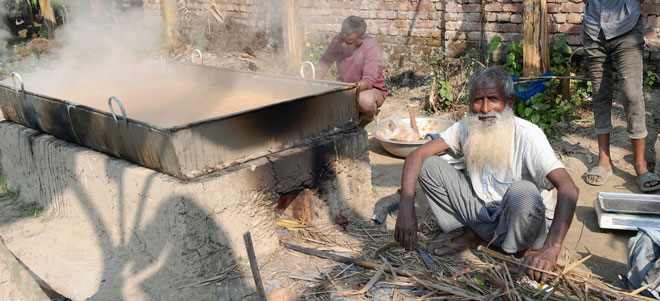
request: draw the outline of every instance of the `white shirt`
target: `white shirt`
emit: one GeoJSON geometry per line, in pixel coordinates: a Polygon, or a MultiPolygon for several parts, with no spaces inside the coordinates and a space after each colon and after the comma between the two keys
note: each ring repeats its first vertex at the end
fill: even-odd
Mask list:
{"type": "MultiPolygon", "coordinates": [[[[475,192],[479,198],[485,202],[501,201],[503,196],[511,184],[517,181],[524,180],[534,183],[543,197],[544,204],[546,208],[546,216],[552,218],[554,214],[555,203],[552,196],[553,185],[547,178],[548,173],[557,168],[564,168],[563,164],[557,158],[544,133],[538,126],[518,117],[514,117],[513,126],[513,136],[509,161],[509,169],[496,175],[487,164],[480,170],[468,170],[468,176],[475,192]]],[[[451,150],[457,153],[464,153],[463,148],[467,139],[466,118],[449,127],[440,135],[451,150]]]]}

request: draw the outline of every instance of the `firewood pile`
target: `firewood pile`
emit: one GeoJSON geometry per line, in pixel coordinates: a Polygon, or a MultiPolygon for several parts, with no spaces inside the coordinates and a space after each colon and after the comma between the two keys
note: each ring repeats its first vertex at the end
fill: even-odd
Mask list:
{"type": "Polygon", "coordinates": [[[451,233],[442,234],[431,215],[420,221],[418,251],[406,251],[393,242],[393,231],[382,225],[376,225],[372,222],[338,216],[334,224],[330,223],[309,226],[294,220],[280,219],[277,224],[289,233],[282,238],[282,246],[293,255],[302,256],[307,255],[331,260],[337,263],[330,272],[314,271],[302,274],[290,274],[289,279],[304,283],[307,289],[298,295],[300,300],[422,300],[631,300],[650,299],[639,295],[642,289],[631,292],[622,290],[606,283],[599,277],[591,273],[583,264],[592,255],[580,256],[576,251],[577,245],[570,249],[565,246],[553,271],[543,271],[549,274],[547,283],[541,284],[531,281],[525,275],[518,280],[518,273],[525,268],[522,259],[500,253],[491,248],[485,247],[440,257],[425,252],[425,244],[433,240],[450,239],[460,234],[460,229],[451,233]],[[346,220],[345,229],[336,222],[346,220]]]}

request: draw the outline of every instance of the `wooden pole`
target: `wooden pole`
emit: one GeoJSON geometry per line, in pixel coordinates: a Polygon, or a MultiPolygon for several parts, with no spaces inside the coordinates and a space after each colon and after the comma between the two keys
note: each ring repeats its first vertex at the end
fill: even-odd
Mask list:
{"type": "MultiPolygon", "coordinates": [[[[306,254],[322,258],[327,259],[346,264],[352,264],[366,268],[371,269],[377,269],[380,265],[376,263],[367,261],[363,261],[359,260],[349,257],[333,253],[328,252],[305,247],[289,243],[282,243],[286,248],[306,254]]],[[[394,272],[399,275],[410,277],[414,276],[414,274],[408,271],[399,269],[394,269],[394,272]]],[[[388,273],[392,273],[392,269],[386,267],[382,270],[388,273]]]]}
{"type": "Polygon", "coordinates": [[[523,75],[527,76],[535,72],[544,73],[550,71],[549,58],[548,31],[547,22],[547,7],[546,0],[524,0],[523,23],[523,75]]]}
{"type": "Polygon", "coordinates": [[[283,9],[284,39],[287,43],[287,47],[289,54],[290,62],[295,66],[299,65],[302,60],[302,40],[299,23],[298,16],[296,12],[297,4],[297,0],[284,0],[284,5],[283,9]]]}
{"type": "Polygon", "coordinates": [[[42,26],[46,29],[47,37],[50,39],[54,38],[54,33],[56,26],[55,14],[52,7],[51,0],[38,0],[39,5],[41,14],[43,17],[43,22],[42,26]]]}
{"type": "Polygon", "coordinates": [[[51,300],[40,287],[37,282],[16,258],[10,250],[5,245],[2,239],[0,237],[0,266],[5,265],[9,280],[15,284],[17,288],[26,300],[51,300]]]}
{"type": "Polygon", "coordinates": [[[166,41],[168,48],[172,49],[176,47],[177,45],[178,32],[177,29],[177,0],[160,0],[161,7],[161,11],[162,15],[166,28],[166,41]]]}
{"type": "Polygon", "coordinates": [[[260,300],[266,300],[266,297],[263,285],[259,271],[259,268],[254,250],[250,232],[248,230],[243,236],[250,265],[254,280],[256,289],[260,300]]]}

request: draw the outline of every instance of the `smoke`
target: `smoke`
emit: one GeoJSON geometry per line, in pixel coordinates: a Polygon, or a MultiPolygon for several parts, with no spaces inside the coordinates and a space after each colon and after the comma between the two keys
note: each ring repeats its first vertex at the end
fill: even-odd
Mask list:
{"type": "Polygon", "coordinates": [[[0,3],[0,16],[4,22],[0,22],[0,62],[5,62],[11,57],[11,52],[8,47],[8,42],[12,36],[8,24],[3,20],[8,20],[12,16],[18,14],[18,11],[15,9],[11,9],[15,7],[15,1],[9,0],[2,0],[0,3]]]}
{"type": "MultiPolygon", "coordinates": [[[[148,70],[134,68],[138,63],[160,59],[163,55],[164,26],[159,16],[146,15],[141,7],[130,8],[118,6],[112,1],[69,0],[64,2],[67,13],[66,23],[57,27],[54,41],[34,40],[23,47],[26,53],[44,53],[39,55],[32,54],[19,62],[13,62],[6,68],[21,74],[27,90],[70,100],[74,99],[66,98],[90,89],[91,85],[100,81],[109,87],[125,86],[130,78],[139,73],[140,80],[147,81],[148,70]]],[[[12,2],[16,0],[2,0],[12,2]]]]}
{"type": "Polygon", "coordinates": [[[67,1],[70,22],[58,28],[55,33],[55,39],[61,47],[49,57],[45,59],[51,63],[51,69],[62,70],[100,68],[138,62],[150,58],[157,57],[161,52],[163,26],[160,18],[152,16],[146,16],[142,8],[123,9],[107,5],[96,7],[88,6],[89,1],[67,1]]]}

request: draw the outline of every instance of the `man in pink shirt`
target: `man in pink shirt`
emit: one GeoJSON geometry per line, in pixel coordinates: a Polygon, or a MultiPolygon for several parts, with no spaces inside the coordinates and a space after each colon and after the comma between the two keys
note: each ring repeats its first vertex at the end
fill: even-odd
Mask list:
{"type": "Polygon", "coordinates": [[[334,37],[316,66],[316,79],[323,79],[333,63],[337,62],[337,72],[340,81],[359,84],[359,101],[358,106],[361,113],[360,124],[364,125],[373,120],[377,110],[383,103],[388,94],[383,75],[382,52],[378,43],[374,38],[365,36],[366,24],[362,18],[355,16],[350,16],[344,20],[339,34],[334,37]]]}

